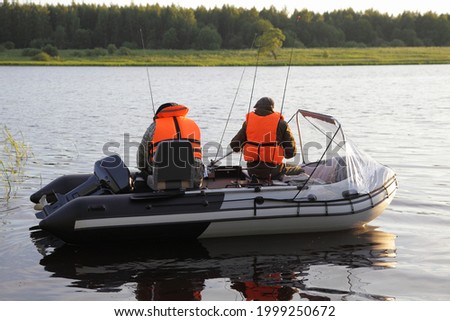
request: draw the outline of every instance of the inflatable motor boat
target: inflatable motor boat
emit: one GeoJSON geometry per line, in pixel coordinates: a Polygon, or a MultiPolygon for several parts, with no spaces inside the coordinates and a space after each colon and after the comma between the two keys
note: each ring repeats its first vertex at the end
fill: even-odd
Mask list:
{"type": "Polygon", "coordinates": [[[339,121],[330,116],[298,109],[296,115],[299,129],[299,118],[308,124],[323,140],[312,138],[304,145],[307,126],[302,126],[301,151],[305,173],[297,176],[286,176],[280,181],[259,181],[252,179],[240,165],[220,166],[215,162],[211,162],[201,189],[193,186],[193,163],[191,145],[188,141],[167,141],[160,143],[156,152],[151,186],[145,180],[139,183],[139,173],[132,173],[117,154],[95,162],[94,173],[62,176],[51,182],[29,197],[36,205],[39,228],[47,231],[68,243],[84,243],[149,239],[186,239],[257,235],[337,231],[361,227],[379,216],[391,202],[398,187],[395,174],[392,169],[378,163],[357,149],[354,144],[345,138],[339,121]],[[312,150],[318,154],[317,160],[309,161],[312,156],[306,153],[312,150]]]}

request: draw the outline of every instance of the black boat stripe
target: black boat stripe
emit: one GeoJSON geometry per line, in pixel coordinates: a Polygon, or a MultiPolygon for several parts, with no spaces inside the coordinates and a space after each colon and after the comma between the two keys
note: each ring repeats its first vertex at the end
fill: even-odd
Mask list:
{"type": "MultiPolygon", "coordinates": [[[[223,208],[222,204],[231,203],[238,201],[253,201],[254,198],[231,200],[224,200],[224,193],[211,193],[205,195],[203,201],[199,199],[198,195],[194,194],[190,194],[185,197],[165,199],[143,201],[143,207],[150,206],[150,208],[132,217],[158,216],[163,215],[168,217],[175,215],[184,214],[184,215],[204,213],[218,213],[238,210],[232,207],[228,208],[223,208]],[[174,201],[179,201],[184,199],[184,202],[174,203],[174,201]],[[190,199],[193,202],[185,202],[190,199]]],[[[290,201],[289,205],[280,204],[262,207],[258,207],[259,210],[267,210],[285,208],[296,208],[299,206],[304,209],[313,208],[319,208],[324,207],[325,203],[332,206],[338,207],[349,206],[349,201],[344,199],[324,202],[322,201],[306,201],[296,202],[289,199],[286,200],[278,199],[265,198],[265,201],[280,203],[290,201]]],[[[355,208],[359,204],[370,200],[371,206],[355,212],[358,213],[377,205],[383,200],[374,204],[373,198],[385,192],[385,188],[381,188],[370,195],[364,194],[356,198],[352,199],[352,203],[355,208]]],[[[78,217],[80,221],[84,219],[92,219],[92,213],[80,213],[78,217]]],[[[110,218],[130,218],[129,214],[118,214],[107,217],[110,218]]],[[[238,208],[243,211],[249,210],[254,212],[253,202],[250,206],[238,208]]],[[[385,187],[390,188],[395,181],[395,178],[385,187]]],[[[340,214],[330,214],[333,215],[342,215],[340,214]]],[[[394,187],[393,191],[397,190],[394,187]]],[[[280,217],[278,216],[270,216],[273,217],[280,217]]],[[[312,216],[318,216],[318,214],[312,216]]]]}
{"type": "MultiPolygon", "coordinates": [[[[113,225],[107,226],[112,228],[117,227],[117,228],[122,227],[121,228],[130,226],[149,225],[172,225],[194,223],[214,223],[223,222],[244,221],[255,220],[278,219],[296,218],[317,217],[328,217],[349,216],[358,214],[366,211],[370,209],[383,203],[387,198],[383,198],[373,206],[371,205],[367,207],[361,209],[352,213],[348,213],[322,214],[306,214],[298,216],[297,213],[288,215],[266,216],[256,216],[250,215],[254,212],[252,207],[246,209],[251,213],[246,217],[213,220],[209,219],[190,221],[185,221],[169,222],[169,221],[157,223],[130,224],[128,225],[113,225]]],[[[92,229],[105,228],[101,225],[90,227],[82,227],[76,228],[76,223],[79,221],[76,221],[74,229],[77,230],[92,229]]],[[[114,218],[110,218],[98,219],[101,220],[116,220],[120,219],[125,218],[131,219],[133,217],[116,217],[114,218]]],[[[262,208],[263,210],[274,209],[278,209],[281,207],[277,207],[266,207],[262,208]]],[[[227,211],[232,212],[236,211],[233,209],[226,210],[222,210],[219,212],[225,212],[227,211]]],[[[297,203],[296,205],[282,208],[297,208],[297,203]]],[[[391,193],[387,195],[388,198],[393,194],[396,188],[391,193]]],[[[217,215],[217,212],[208,212],[212,215],[217,215]]],[[[84,220],[87,221],[92,221],[97,219],[92,219],[90,220],[84,220]]],[[[159,216],[166,216],[164,215],[156,215],[159,216]]],[[[371,199],[367,198],[366,201],[371,199]]]]}

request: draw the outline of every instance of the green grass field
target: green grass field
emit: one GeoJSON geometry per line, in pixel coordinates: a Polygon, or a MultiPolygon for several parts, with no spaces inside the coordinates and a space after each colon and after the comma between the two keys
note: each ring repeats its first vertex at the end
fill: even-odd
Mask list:
{"type": "MultiPolygon", "coordinates": [[[[21,49],[0,51],[0,65],[41,65],[64,66],[234,66],[255,65],[257,58],[256,50],[232,50],[210,51],[180,50],[131,50],[128,55],[107,55],[105,49],[101,55],[92,50],[60,50],[58,57],[43,61],[37,61],[27,56],[23,56],[21,49]]],[[[306,49],[294,49],[292,57],[292,65],[320,66],[329,65],[381,65],[404,64],[450,64],[450,47],[397,47],[395,48],[328,48],[306,49]]],[[[292,49],[283,49],[279,51],[277,60],[270,56],[260,56],[258,65],[267,66],[276,66],[289,65],[292,49]]]]}

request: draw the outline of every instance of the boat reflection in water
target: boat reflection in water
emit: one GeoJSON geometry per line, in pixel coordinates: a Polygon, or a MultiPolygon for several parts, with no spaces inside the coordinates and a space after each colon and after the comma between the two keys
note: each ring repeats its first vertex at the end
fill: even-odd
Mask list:
{"type": "Polygon", "coordinates": [[[125,287],[134,287],[135,299],[140,300],[323,300],[389,300],[394,298],[366,292],[370,281],[360,279],[358,273],[395,267],[396,261],[395,235],[377,230],[374,226],[361,229],[329,233],[211,239],[175,243],[158,243],[79,247],[69,246],[43,231],[32,232],[31,237],[38,250],[43,256],[40,264],[55,277],[69,279],[69,286],[103,292],[120,292],[125,287]],[[209,291],[215,284],[217,288],[213,291],[209,291]]]}

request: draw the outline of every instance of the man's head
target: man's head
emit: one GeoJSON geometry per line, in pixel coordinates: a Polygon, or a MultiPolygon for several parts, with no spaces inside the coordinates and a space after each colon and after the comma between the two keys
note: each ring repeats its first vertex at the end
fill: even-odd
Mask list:
{"type": "Polygon", "coordinates": [[[169,103],[165,103],[160,106],[159,107],[157,111],[156,110],[156,114],[157,114],[163,110],[164,109],[168,107],[174,106],[178,106],[179,105],[178,103],[170,102],[169,103]]]}
{"type": "Polygon", "coordinates": [[[261,97],[256,103],[254,107],[256,109],[262,109],[272,111],[274,110],[274,101],[272,98],[268,97],[261,97]]]}
{"type": "Polygon", "coordinates": [[[154,120],[158,118],[171,117],[186,116],[189,110],[186,106],[171,102],[172,103],[166,103],[161,105],[156,112],[153,118],[154,120]]]}

